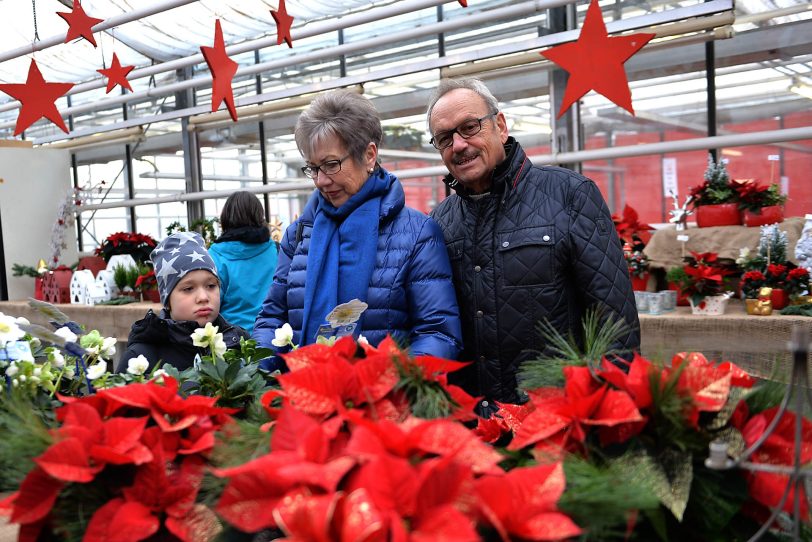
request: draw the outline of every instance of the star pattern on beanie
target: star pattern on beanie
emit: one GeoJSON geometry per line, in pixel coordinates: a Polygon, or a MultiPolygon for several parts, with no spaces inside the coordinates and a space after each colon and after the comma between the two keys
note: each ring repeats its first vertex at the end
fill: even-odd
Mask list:
{"type": "Polygon", "coordinates": [[[202,237],[197,232],[178,232],[167,237],[158,244],[151,254],[151,259],[155,268],[155,273],[162,304],[166,306],[171,293],[180,280],[190,272],[197,270],[206,270],[218,277],[216,267],[204,244],[202,237]]]}

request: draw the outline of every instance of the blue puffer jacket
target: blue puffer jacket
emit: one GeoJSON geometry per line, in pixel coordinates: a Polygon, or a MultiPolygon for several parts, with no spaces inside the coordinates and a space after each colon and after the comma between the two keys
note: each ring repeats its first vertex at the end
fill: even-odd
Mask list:
{"type": "MultiPolygon", "coordinates": [[[[461,332],[458,307],[451,279],[451,269],[442,233],[436,222],[420,212],[405,206],[405,195],[401,184],[396,178],[381,202],[376,264],[369,285],[367,301],[369,306],[362,321],[361,333],[372,345],[376,345],[390,333],[400,344],[408,345],[412,355],[428,354],[455,360],[461,348],[461,332]]],[[[255,324],[253,336],[260,346],[273,348],[274,331],[287,322],[294,330],[293,343],[299,344],[303,321],[306,268],[317,198],[315,191],[300,218],[288,227],[282,240],[275,277],[255,324]]]]}

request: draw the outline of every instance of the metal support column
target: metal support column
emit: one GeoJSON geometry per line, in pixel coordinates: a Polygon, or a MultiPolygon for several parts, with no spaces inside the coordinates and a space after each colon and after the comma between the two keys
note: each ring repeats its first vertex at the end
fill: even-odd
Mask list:
{"type": "MultiPolygon", "coordinates": [[[[124,178],[126,185],[126,199],[133,199],[135,195],[134,184],[134,178],[132,164],[133,157],[131,144],[127,143],[125,146],[124,171],[124,178]]],[[[129,223],[130,231],[134,233],[137,232],[137,219],[135,207],[129,207],[129,223]]],[[[124,122],[128,120],[128,106],[126,102],[122,106],[122,113],[124,122]]],[[[124,94],[125,90],[122,88],[120,93],[124,94]]]]}
{"type": "MultiPolygon", "coordinates": [[[[552,153],[573,152],[582,149],[582,138],[580,108],[580,102],[574,102],[566,112],[558,118],[569,76],[567,72],[559,68],[553,68],[550,73],[549,94],[551,106],[552,153]]],[[[552,34],[570,30],[576,27],[577,15],[574,4],[548,9],[548,17],[550,30],[552,34]]],[[[582,169],[582,163],[562,163],[557,165],[571,169],[580,173],[582,169]]]]}
{"type": "MultiPolygon", "coordinates": [[[[259,142],[262,184],[267,186],[268,182],[267,153],[267,145],[264,124],[264,122],[261,118],[258,123],[258,134],[259,142]]],[[[266,222],[270,222],[270,197],[268,193],[263,194],[265,217],[266,222]]],[[[255,85],[257,94],[262,94],[262,81],[261,74],[257,74],[255,81],[255,85]]],[[[260,57],[259,50],[254,50],[254,59],[256,64],[260,64],[260,57]]]]}
{"type": "MultiPolygon", "coordinates": [[[[708,137],[713,137],[717,135],[716,116],[716,98],[715,75],[715,48],[714,41],[705,42],[706,85],[707,83],[707,131],[708,137]]],[[[713,158],[714,162],[718,162],[717,149],[709,149],[709,152],[713,158]]]]}
{"type": "MultiPolygon", "coordinates": [[[[76,213],[75,220],[78,252],[83,252],[83,230],[81,218],[81,214],[76,213]]],[[[74,189],[79,187],[78,170],[78,165],[75,152],[71,152],[71,171],[74,189]]],[[[73,131],[74,126],[73,115],[68,115],[68,123],[69,131],[73,131]]],[[[67,95],[66,97],[68,108],[71,108],[71,96],[67,95]]]]}
{"type": "MultiPolygon", "coordinates": [[[[184,171],[186,183],[186,193],[202,192],[201,167],[198,137],[197,132],[188,130],[188,117],[182,117],[181,122],[182,147],[184,158],[184,171]]],[[[175,93],[176,109],[182,109],[196,105],[194,89],[185,89],[175,93]]],[[[189,225],[205,217],[203,201],[188,201],[187,206],[187,219],[189,225]]],[[[184,80],[192,78],[192,67],[187,67],[177,71],[178,80],[184,80]]]]}

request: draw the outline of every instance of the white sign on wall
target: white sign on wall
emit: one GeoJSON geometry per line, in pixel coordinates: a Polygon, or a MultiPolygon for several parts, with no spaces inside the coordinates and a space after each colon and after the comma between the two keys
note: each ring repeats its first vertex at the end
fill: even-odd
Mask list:
{"type": "Polygon", "coordinates": [[[662,158],[663,184],[663,195],[667,197],[674,196],[678,196],[677,167],[677,162],[676,158],[662,158]]]}

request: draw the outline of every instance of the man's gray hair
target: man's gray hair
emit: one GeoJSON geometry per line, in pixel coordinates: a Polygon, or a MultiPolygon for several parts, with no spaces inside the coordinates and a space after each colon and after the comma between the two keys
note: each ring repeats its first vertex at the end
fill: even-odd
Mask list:
{"type": "Polygon", "coordinates": [[[431,133],[430,116],[437,101],[448,92],[458,89],[467,89],[472,91],[481,96],[488,109],[488,113],[496,113],[499,109],[499,105],[497,100],[485,84],[480,79],[474,78],[461,78],[457,79],[441,79],[437,87],[431,95],[426,115],[426,119],[428,130],[431,133]]]}
{"type": "Polygon", "coordinates": [[[369,99],[352,91],[344,90],[336,90],[321,95],[314,99],[309,106],[298,118],[294,132],[296,143],[302,155],[307,159],[313,156],[317,147],[332,138],[338,138],[343,142],[351,158],[357,163],[363,163],[364,154],[371,141],[379,147],[382,139],[382,130],[379,113],[369,99]]]}

